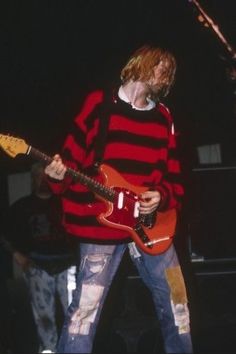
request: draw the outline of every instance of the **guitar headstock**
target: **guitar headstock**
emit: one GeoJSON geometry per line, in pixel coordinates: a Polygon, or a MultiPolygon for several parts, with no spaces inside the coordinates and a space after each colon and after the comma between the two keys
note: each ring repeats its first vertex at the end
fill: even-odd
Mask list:
{"type": "Polygon", "coordinates": [[[19,154],[26,154],[29,148],[29,147],[23,139],[16,138],[12,136],[0,134],[0,147],[9,155],[14,158],[16,156],[19,154]]]}

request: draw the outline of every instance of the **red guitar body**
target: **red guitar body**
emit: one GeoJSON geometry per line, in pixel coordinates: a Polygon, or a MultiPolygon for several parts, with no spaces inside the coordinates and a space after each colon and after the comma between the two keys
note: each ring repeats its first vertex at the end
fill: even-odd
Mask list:
{"type": "Polygon", "coordinates": [[[98,218],[99,222],[109,227],[121,229],[127,231],[138,246],[144,251],[152,255],[161,253],[168,249],[171,244],[175,232],[176,222],[176,209],[171,209],[164,212],[158,212],[157,215],[155,224],[150,228],[142,225],[142,235],[146,235],[150,241],[145,241],[140,237],[139,232],[135,230],[138,220],[138,218],[134,216],[134,212],[135,204],[138,200],[138,195],[148,189],[145,187],[135,186],[129,183],[115,170],[108,165],[102,164],[99,169],[100,173],[103,178],[104,186],[108,187],[115,191],[116,196],[113,202],[110,202],[98,195],[98,197],[103,200],[107,208],[106,212],[99,215],[98,218]],[[123,192],[123,206],[119,208],[119,194],[123,192]]]}
{"type": "MultiPolygon", "coordinates": [[[[85,185],[93,191],[99,198],[103,200],[106,205],[106,212],[98,215],[98,221],[109,227],[123,230],[128,232],[136,244],[145,252],[151,255],[159,254],[167,250],[171,244],[175,233],[176,223],[176,209],[171,209],[164,212],[157,212],[153,220],[147,222],[147,217],[139,214],[139,194],[147,190],[147,188],[133,185],[129,183],[114,169],[104,164],[100,166],[99,171],[103,179],[103,185],[79,171],[68,168],[67,173],[76,178],[81,184],[85,185]]],[[[14,157],[19,154],[24,154],[31,155],[47,163],[51,162],[53,158],[48,156],[26,143],[23,139],[19,139],[11,136],[0,134],[0,146],[9,156],[14,157]]]]}

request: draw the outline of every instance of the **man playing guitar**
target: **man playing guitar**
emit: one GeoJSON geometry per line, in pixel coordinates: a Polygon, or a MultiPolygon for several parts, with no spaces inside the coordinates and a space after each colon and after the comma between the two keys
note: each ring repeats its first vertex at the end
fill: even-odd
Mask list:
{"type": "Polygon", "coordinates": [[[168,220],[175,217],[180,208],[184,192],[181,180],[180,164],[176,156],[176,140],[172,116],[161,100],[167,95],[174,82],[176,67],[176,61],[171,53],[155,46],[145,45],[134,52],[121,71],[121,85],[112,89],[108,94],[103,90],[97,90],[88,94],[66,138],[61,154],[56,154],[44,170],[54,193],[61,193],[64,209],[63,221],[68,233],[80,239],[80,264],[76,288],[59,341],[58,353],[90,353],[103,305],[111,283],[127,247],[131,258],[144,282],[150,289],[163,336],[164,346],[166,353],[192,353],[190,330],[188,303],[184,281],[175,249],[172,243],[173,231],[166,230],[159,238],[158,233],[159,222],[165,226],[169,222],[161,218],[168,214],[168,220]],[[104,145],[102,163],[97,170],[96,152],[99,133],[104,119],[108,120],[105,134],[102,143],[104,145]],[[86,176],[74,176],[71,171],[83,171],[86,176]],[[86,178],[88,174],[92,180],[86,178]]]}

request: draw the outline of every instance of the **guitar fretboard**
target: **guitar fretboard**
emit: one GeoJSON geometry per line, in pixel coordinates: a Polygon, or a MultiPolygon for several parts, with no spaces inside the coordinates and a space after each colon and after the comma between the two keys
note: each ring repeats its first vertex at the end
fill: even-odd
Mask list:
{"type": "MultiPolygon", "coordinates": [[[[93,192],[97,194],[107,200],[111,202],[113,202],[115,197],[115,193],[117,193],[111,188],[109,188],[92,178],[79,171],[75,171],[74,169],[67,167],[67,171],[66,173],[72,177],[74,179],[79,181],[82,185],[86,186],[93,192]]],[[[31,146],[30,146],[27,153],[42,161],[46,162],[47,164],[52,162],[53,158],[45,154],[31,146]]]]}

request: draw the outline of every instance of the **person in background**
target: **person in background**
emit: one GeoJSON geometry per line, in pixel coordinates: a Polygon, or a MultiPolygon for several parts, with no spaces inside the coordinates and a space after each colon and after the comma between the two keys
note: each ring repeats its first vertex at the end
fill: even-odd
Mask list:
{"type": "MultiPolygon", "coordinates": [[[[129,249],[130,256],[144,282],[150,290],[163,336],[165,353],[192,353],[192,347],[188,301],[185,283],[175,248],[173,243],[162,252],[150,255],[137,245],[130,236],[128,230],[118,226],[119,222],[113,227],[98,221],[97,217],[106,213],[106,203],[95,196],[88,184],[78,183],[71,173],[71,169],[81,170],[103,184],[102,175],[98,173],[96,155],[100,129],[106,114],[108,121],[107,133],[101,138],[104,148],[102,163],[111,167],[131,185],[146,186],[145,191],[137,195],[137,202],[133,211],[140,223],[152,226],[159,214],[175,208],[179,213],[184,192],[181,176],[180,162],[177,156],[177,144],[172,115],[162,101],[168,94],[174,82],[176,69],[176,58],[167,50],[151,45],[144,45],[133,53],[121,71],[121,82],[110,90],[98,89],[88,94],[66,138],[61,153],[54,156],[53,160],[45,169],[49,183],[54,193],[62,193],[64,216],[64,224],[68,233],[79,238],[80,260],[76,289],[73,300],[68,310],[57,349],[57,353],[90,353],[93,349],[94,340],[103,305],[114,277],[120,264],[125,250],[129,249]]],[[[117,206],[113,204],[116,211],[128,207],[126,199],[119,195],[117,206]]]]}
{"type": "Polygon", "coordinates": [[[75,276],[75,267],[76,263],[74,254],[76,241],[68,237],[62,225],[62,215],[61,200],[57,196],[53,195],[48,185],[44,171],[44,167],[40,162],[32,165],[31,171],[32,183],[32,193],[19,199],[10,206],[4,218],[3,236],[10,245],[12,250],[13,259],[23,272],[29,292],[33,315],[36,326],[39,343],[39,352],[55,352],[58,339],[58,307],[57,296],[60,300],[63,317],[71,300],[71,284],[68,283],[68,276],[75,276]]]}

